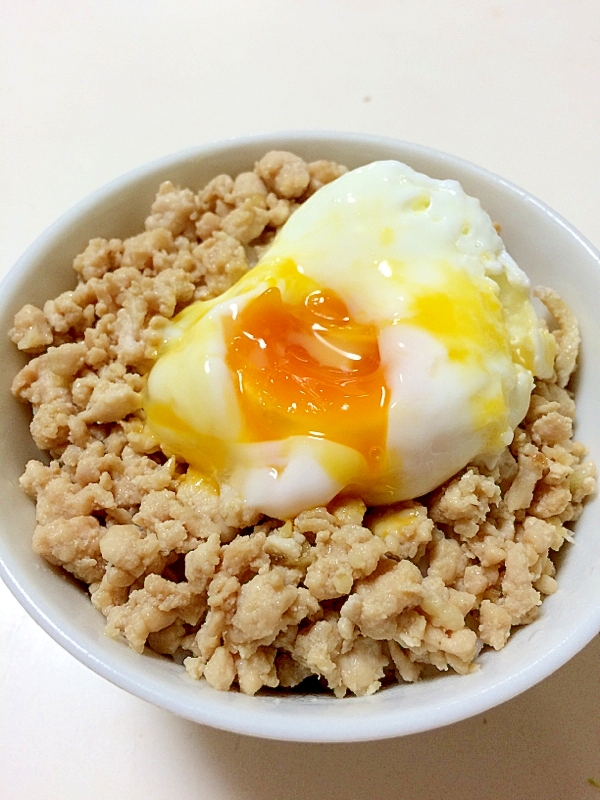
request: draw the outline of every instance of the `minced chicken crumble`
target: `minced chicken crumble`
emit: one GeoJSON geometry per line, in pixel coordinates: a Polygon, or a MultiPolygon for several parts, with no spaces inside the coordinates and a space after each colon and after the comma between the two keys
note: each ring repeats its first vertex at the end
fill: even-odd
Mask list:
{"type": "Polygon", "coordinates": [[[125,240],[93,239],[74,262],[79,284],[40,308],[28,304],[17,313],[11,335],[19,349],[33,356],[13,381],[14,396],[33,407],[32,434],[39,449],[50,452],[50,464],[30,460],[20,483],[37,504],[33,550],[88,585],[93,604],[107,617],[107,634],[122,637],[140,654],[145,646],[183,662],[188,673],[223,691],[235,686],[252,695],[264,686],[292,688],[313,674],[339,698],[349,692],[362,696],[396,681],[414,681],[437,670],[470,673],[482,647],[503,648],[513,628],[537,618],[542,598],[557,591],[553,556],[572,535],[567,524],[580,517],[583,501],[595,488],[595,468],[571,434],[575,407],[568,383],[576,365],[579,337],[575,316],[552,289],[536,291],[556,322],[557,352],[553,379],[536,383],[527,415],[493,470],[472,463],[428,497],[383,508],[367,508],[360,499],[339,499],[283,522],[250,512],[230,488],[186,476],[187,464],[165,456],[144,423],[140,390],[155,359],[165,323],[189,302],[218,296],[254,264],[295,208],[318,189],[347,170],[327,160],[307,163],[291,153],[270,152],[248,173],[218,176],[199,192],[162,183],[142,233],[125,240]]]}

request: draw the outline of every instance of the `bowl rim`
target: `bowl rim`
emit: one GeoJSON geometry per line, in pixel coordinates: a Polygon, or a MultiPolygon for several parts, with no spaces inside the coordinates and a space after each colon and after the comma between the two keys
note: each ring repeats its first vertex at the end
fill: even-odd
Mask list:
{"type": "MultiPolygon", "coordinates": [[[[588,643],[600,631],[600,602],[570,631],[561,644],[515,673],[478,692],[467,702],[449,702],[437,708],[435,719],[431,714],[413,715],[408,721],[400,715],[380,717],[370,720],[367,714],[359,713],[353,717],[346,715],[334,720],[321,720],[319,729],[299,715],[294,718],[281,712],[281,705],[275,714],[264,713],[264,697],[244,698],[245,707],[233,713],[228,702],[211,702],[190,708],[183,702],[162,693],[157,681],[140,682],[135,669],[118,668],[104,656],[101,647],[85,646],[77,642],[77,626],[60,626],[55,623],[43,597],[25,589],[18,563],[12,565],[3,553],[0,539],[0,577],[17,600],[40,627],[68,652],[99,675],[136,696],[194,721],[232,732],[280,740],[312,742],[343,742],[371,740],[422,732],[463,720],[509,700],[545,678],[565,663],[588,643]]],[[[600,252],[560,215],[540,200],[511,182],[462,158],[422,145],[390,137],[330,130],[301,130],[237,136],[208,142],[169,154],[137,167],[115,178],[82,199],[60,216],[28,247],[0,283],[0,318],[4,318],[14,291],[30,266],[49,247],[58,243],[77,220],[85,218],[96,206],[155,172],[167,170],[190,160],[202,159],[256,145],[264,145],[265,151],[285,142],[287,146],[320,140],[334,143],[344,142],[404,149],[417,155],[441,160],[450,169],[466,170],[478,178],[501,187],[535,207],[572,237],[600,265],[600,252]]],[[[328,696],[324,702],[354,706],[358,710],[367,698],[350,698],[331,700],[328,696]]],[[[469,676],[443,676],[442,680],[467,680],[469,676]]],[[[311,701],[314,709],[323,703],[318,697],[311,701]]],[[[290,707],[292,714],[300,709],[296,700],[290,707]]],[[[221,694],[212,689],[218,701],[221,694]]]]}

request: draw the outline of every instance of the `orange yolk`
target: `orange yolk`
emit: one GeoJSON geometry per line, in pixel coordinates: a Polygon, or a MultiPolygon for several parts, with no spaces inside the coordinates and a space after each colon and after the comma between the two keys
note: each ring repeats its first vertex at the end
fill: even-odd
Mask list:
{"type": "Polygon", "coordinates": [[[293,304],[285,303],[278,288],[272,287],[248,303],[235,319],[225,321],[225,337],[228,342],[227,363],[236,378],[236,385],[247,441],[278,440],[297,435],[324,438],[357,449],[373,467],[381,462],[386,444],[389,395],[380,359],[376,326],[359,324],[352,320],[344,303],[335,293],[328,291],[310,291],[293,304]]]}

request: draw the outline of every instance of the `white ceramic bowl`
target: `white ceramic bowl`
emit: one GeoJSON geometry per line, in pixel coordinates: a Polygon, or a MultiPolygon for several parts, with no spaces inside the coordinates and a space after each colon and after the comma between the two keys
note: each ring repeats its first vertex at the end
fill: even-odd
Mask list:
{"type": "Polygon", "coordinates": [[[237,693],[221,693],[189,678],[181,667],[162,657],[136,654],[123,642],[114,641],[103,634],[104,620],[81,589],[31,551],[30,542],[34,525],[34,505],[20,490],[18,480],[27,459],[39,455],[28,434],[28,410],[10,397],[10,382],[24,361],[6,336],[14,313],[27,301],[38,305],[74,284],[71,260],[94,236],[125,237],[140,231],[159,183],[166,180],[197,188],[221,172],[236,173],[250,168],[268,149],[289,149],[309,160],[327,157],[353,167],[378,159],[398,159],[433,177],[458,179],[468,193],[479,198],[491,217],[500,223],[508,250],[533,281],[554,287],[576,310],[584,343],[578,387],[577,437],[586,443],[597,460],[600,456],[600,360],[597,355],[600,341],[600,254],[551,209],[507,181],[454,157],[408,143],[364,135],[304,132],[259,136],[203,146],[170,156],[130,173],[90,196],[61,218],[27,250],[0,287],[0,465],[0,575],[31,616],[70,653],[99,674],[131,693],[197,722],[245,734],[299,741],[356,741],[410,734],[455,722],[506,701],[549,675],[575,654],[600,630],[600,533],[598,500],[591,499],[576,527],[576,542],[568,547],[558,573],[559,592],[544,601],[539,620],[515,633],[501,652],[484,652],[479,660],[482,669],[471,676],[445,675],[422,683],[391,688],[369,697],[340,699],[322,696],[247,696],[237,693]]]}

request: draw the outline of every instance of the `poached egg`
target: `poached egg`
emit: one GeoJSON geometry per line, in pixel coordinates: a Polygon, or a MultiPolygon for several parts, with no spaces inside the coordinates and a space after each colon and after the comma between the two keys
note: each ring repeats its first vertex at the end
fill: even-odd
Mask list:
{"type": "Polygon", "coordinates": [[[507,253],[487,213],[453,180],[434,180],[398,162],[381,160],[347,173],[318,191],[290,217],[258,264],[220,297],[190,305],[171,322],[145,390],[144,407],[148,423],[167,454],[176,454],[190,465],[190,475],[203,475],[232,485],[250,508],[279,519],[291,518],[303,510],[326,504],[340,493],[359,496],[370,506],[415,498],[432,490],[477,457],[492,462],[512,440],[514,429],[526,415],[535,376],[549,377],[553,372],[554,340],[532,306],[528,278],[507,253]]]}

